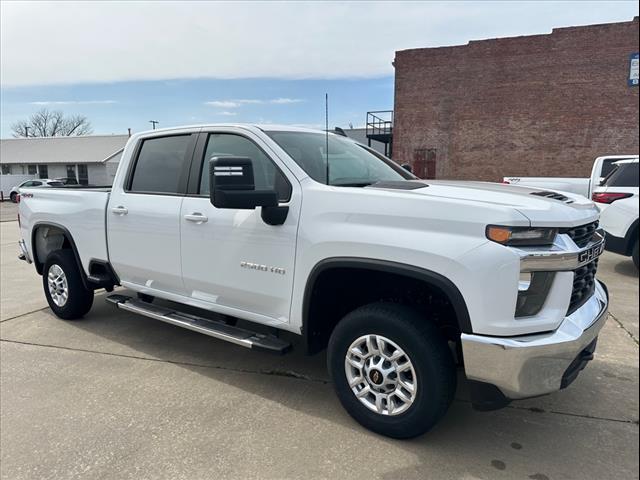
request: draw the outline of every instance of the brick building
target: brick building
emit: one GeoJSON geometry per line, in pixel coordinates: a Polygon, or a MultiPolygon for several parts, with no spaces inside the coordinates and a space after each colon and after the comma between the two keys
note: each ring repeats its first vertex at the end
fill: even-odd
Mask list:
{"type": "Polygon", "coordinates": [[[588,176],[595,156],[607,154],[637,154],[639,147],[639,107],[638,86],[630,86],[630,57],[638,51],[639,25],[637,17],[628,22],[554,29],[551,34],[475,41],[463,46],[418,49],[398,51],[395,58],[395,122],[393,134],[393,157],[397,162],[413,164],[415,172],[424,178],[478,179],[498,182],[504,176],[588,176]]]}

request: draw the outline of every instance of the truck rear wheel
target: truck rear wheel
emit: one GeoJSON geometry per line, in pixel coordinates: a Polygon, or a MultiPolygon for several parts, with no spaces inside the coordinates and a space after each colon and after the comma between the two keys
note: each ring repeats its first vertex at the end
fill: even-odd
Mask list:
{"type": "Polygon", "coordinates": [[[54,251],[48,256],[43,269],[43,285],[46,298],[51,309],[58,317],[67,320],[72,320],[81,318],[90,310],[93,302],[94,294],[93,290],[85,288],[79,267],[71,250],[65,249],[54,251]]]}
{"type": "Polygon", "coordinates": [[[351,416],[368,429],[393,438],[411,438],[429,431],[444,415],[452,401],[456,386],[456,370],[448,344],[434,325],[414,310],[403,305],[379,303],[361,307],[345,316],[332,332],[328,349],[328,368],[341,403],[351,416]]]}

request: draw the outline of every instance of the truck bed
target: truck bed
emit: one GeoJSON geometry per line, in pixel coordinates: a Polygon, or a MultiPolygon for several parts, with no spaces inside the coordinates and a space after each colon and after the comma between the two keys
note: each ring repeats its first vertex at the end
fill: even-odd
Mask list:
{"type": "Polygon", "coordinates": [[[75,241],[76,247],[84,268],[86,272],[91,260],[108,260],[108,253],[106,241],[106,209],[110,194],[111,187],[81,186],[63,186],[65,187],[29,188],[21,188],[20,215],[20,225],[22,236],[33,259],[33,238],[29,235],[33,227],[48,225],[53,227],[66,229],[75,241]]]}

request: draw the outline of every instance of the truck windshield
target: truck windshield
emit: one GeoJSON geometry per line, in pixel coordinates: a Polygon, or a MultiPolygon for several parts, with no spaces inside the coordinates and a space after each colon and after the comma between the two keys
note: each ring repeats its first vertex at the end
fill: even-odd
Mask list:
{"type": "Polygon", "coordinates": [[[384,181],[400,181],[415,178],[412,174],[399,166],[389,159],[368,148],[333,134],[327,136],[322,133],[281,131],[266,132],[311,178],[320,183],[336,186],[365,186],[384,181]],[[327,158],[329,164],[327,169],[327,158]],[[327,180],[327,170],[329,174],[327,180]]]}

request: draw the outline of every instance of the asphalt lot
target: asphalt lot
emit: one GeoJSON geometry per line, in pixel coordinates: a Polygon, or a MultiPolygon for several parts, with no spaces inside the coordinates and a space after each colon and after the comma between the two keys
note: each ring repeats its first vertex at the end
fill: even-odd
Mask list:
{"type": "Polygon", "coordinates": [[[17,260],[17,221],[1,223],[0,330],[0,470],[2,479],[62,478],[173,479],[235,478],[428,479],[571,479],[638,478],[639,417],[638,322],[638,274],[629,259],[607,253],[601,259],[599,277],[608,284],[612,297],[611,315],[601,334],[596,358],[569,389],[546,397],[515,403],[499,412],[479,413],[471,409],[462,378],[455,402],[442,423],[428,435],[409,441],[397,441],[378,436],[360,427],[342,409],[328,382],[324,356],[304,357],[297,353],[279,357],[253,352],[153,320],[114,310],[98,294],[91,314],[83,321],[67,322],[56,319],[46,306],[40,279],[31,266],[17,260]]]}

